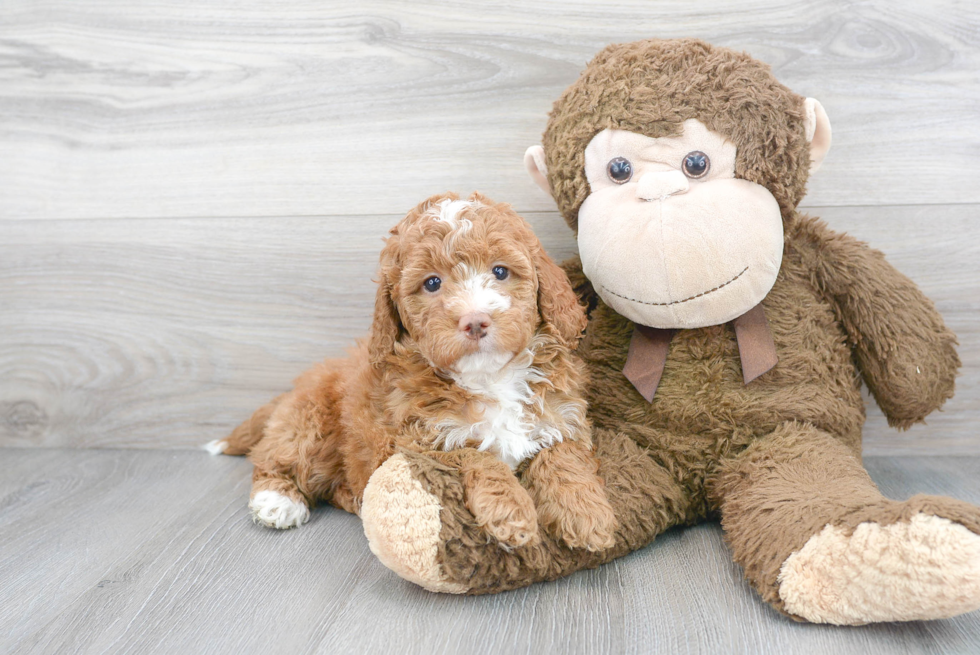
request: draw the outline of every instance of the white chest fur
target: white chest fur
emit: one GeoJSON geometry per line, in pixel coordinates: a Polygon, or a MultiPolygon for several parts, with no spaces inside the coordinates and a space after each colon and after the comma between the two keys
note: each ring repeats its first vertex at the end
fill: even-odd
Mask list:
{"type": "Polygon", "coordinates": [[[539,370],[531,366],[532,354],[526,351],[511,359],[510,354],[496,355],[478,353],[462,358],[451,375],[456,383],[473,394],[475,403],[482,404],[482,419],[468,424],[461,419],[442,421],[438,427],[440,434],[437,444],[446,450],[461,448],[477,442],[480,450],[488,451],[513,468],[542,449],[561,441],[563,437],[557,427],[537,420],[539,413],[533,411],[534,405],[543,401],[533,393],[531,384],[545,380],[539,370]]]}

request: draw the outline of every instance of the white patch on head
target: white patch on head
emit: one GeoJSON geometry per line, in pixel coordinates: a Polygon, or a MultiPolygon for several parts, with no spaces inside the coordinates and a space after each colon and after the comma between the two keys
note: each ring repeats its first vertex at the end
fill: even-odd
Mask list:
{"type": "Polygon", "coordinates": [[[252,513],[253,521],[270,528],[285,529],[299,526],[309,521],[310,513],[308,507],[303,503],[295,501],[275,491],[265,490],[257,493],[249,500],[249,507],[252,513]]]}
{"type": "Polygon", "coordinates": [[[511,298],[495,287],[496,278],[490,273],[475,271],[469,268],[466,264],[460,263],[454,269],[462,279],[461,284],[462,292],[447,300],[447,306],[456,311],[461,315],[471,312],[484,312],[491,315],[495,311],[502,311],[511,308],[511,298]]]}
{"type": "Polygon", "coordinates": [[[223,440],[212,440],[201,447],[213,456],[224,453],[228,446],[227,442],[223,440]]]}
{"type": "Polygon", "coordinates": [[[427,215],[430,215],[440,221],[449,224],[454,230],[465,224],[467,228],[472,225],[467,219],[457,222],[458,215],[463,209],[471,207],[475,204],[470,201],[445,199],[435,205],[428,210],[427,215]]]}
{"type": "Polygon", "coordinates": [[[472,222],[468,219],[459,219],[459,213],[465,209],[481,207],[481,203],[470,201],[445,199],[430,207],[424,215],[450,226],[450,232],[445,236],[444,249],[446,254],[451,256],[455,248],[457,239],[467,233],[472,227],[472,222]]]}
{"type": "Polygon", "coordinates": [[[483,419],[472,424],[457,420],[445,421],[436,426],[440,433],[435,446],[448,450],[466,447],[468,442],[475,440],[480,442],[478,450],[490,452],[513,469],[542,449],[559,442],[572,435],[565,435],[554,425],[534,421],[527,411],[542,402],[541,397],[535,394],[530,385],[547,380],[538,369],[532,366],[533,352],[528,349],[513,357],[509,354],[476,353],[462,357],[449,373],[458,385],[483,399],[484,409],[483,419]]]}

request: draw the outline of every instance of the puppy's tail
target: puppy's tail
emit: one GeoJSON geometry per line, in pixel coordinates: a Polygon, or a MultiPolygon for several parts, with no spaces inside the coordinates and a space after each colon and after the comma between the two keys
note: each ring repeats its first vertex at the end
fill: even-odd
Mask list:
{"type": "Polygon", "coordinates": [[[271,415],[279,403],[283,396],[279,396],[255,411],[251,417],[236,427],[228,437],[220,440],[215,440],[205,444],[204,448],[213,455],[221,454],[230,455],[247,455],[250,451],[263,437],[265,427],[271,415]]]}

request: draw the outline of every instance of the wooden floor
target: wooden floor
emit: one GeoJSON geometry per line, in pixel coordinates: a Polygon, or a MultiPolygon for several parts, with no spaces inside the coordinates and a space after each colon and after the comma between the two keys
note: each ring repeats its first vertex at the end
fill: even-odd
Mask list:
{"type": "MultiPolygon", "coordinates": [[[[114,450],[10,449],[3,452],[3,474],[0,478],[0,653],[297,653],[682,653],[827,654],[976,653],[980,642],[980,612],[942,621],[843,628],[792,623],[769,608],[748,588],[714,524],[668,532],[649,547],[596,570],[577,573],[567,579],[488,597],[459,597],[429,593],[394,576],[371,554],[357,518],[332,508],[317,509],[308,525],[284,533],[253,525],[246,509],[251,467],[242,458],[212,457],[203,452],[114,450]]],[[[868,468],[887,496],[905,497],[917,492],[946,493],[980,504],[980,458],[878,458],[868,458],[868,468]]]]}
{"type": "Polygon", "coordinates": [[[304,529],[279,534],[252,526],[245,511],[250,466],[240,459],[206,457],[196,447],[222,435],[314,361],[340,353],[369,326],[380,238],[411,207],[434,192],[479,190],[514,205],[532,224],[556,259],[575,253],[575,242],[549,200],[525,177],[523,150],[539,140],[551,104],[597,50],[609,43],[652,37],[696,36],[760,57],[794,91],[821,99],[833,124],[834,145],[803,202],[810,212],[872,244],[921,285],[959,336],[963,370],[945,410],[903,434],[890,429],[871,402],[865,436],[869,467],[887,494],[946,493],[980,504],[980,3],[964,0],[657,1],[536,0],[488,5],[477,0],[400,1],[146,0],[6,0],[0,17],[0,653],[550,652],[589,653],[980,653],[980,614],[929,623],[845,629],[794,624],[768,609],[748,590],[713,525],[669,533],[644,551],[566,580],[487,598],[433,596],[395,578],[369,552],[356,517],[321,509],[304,529]]]}

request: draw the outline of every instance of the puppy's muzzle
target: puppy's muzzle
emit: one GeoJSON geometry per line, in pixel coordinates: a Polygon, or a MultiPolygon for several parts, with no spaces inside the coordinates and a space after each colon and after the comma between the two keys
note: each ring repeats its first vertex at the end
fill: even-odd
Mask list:
{"type": "Polygon", "coordinates": [[[468,338],[477,341],[486,336],[491,325],[491,320],[489,315],[485,313],[469,313],[460,318],[458,324],[458,329],[468,338]]]}

